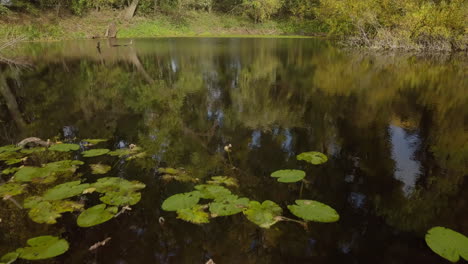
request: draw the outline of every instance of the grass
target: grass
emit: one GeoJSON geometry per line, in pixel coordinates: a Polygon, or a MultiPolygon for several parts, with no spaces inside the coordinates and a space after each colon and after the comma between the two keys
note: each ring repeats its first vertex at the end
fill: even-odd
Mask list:
{"type": "Polygon", "coordinates": [[[153,17],[135,17],[130,21],[125,21],[120,18],[120,13],[116,11],[104,11],[100,12],[91,12],[83,17],[62,14],[59,18],[55,13],[49,13],[36,16],[10,13],[0,20],[0,40],[6,40],[22,36],[30,40],[54,40],[90,38],[103,36],[107,27],[111,22],[115,22],[119,30],[118,37],[123,38],[166,37],[196,36],[205,37],[283,37],[317,35],[324,34],[325,28],[315,21],[272,20],[259,24],[253,23],[249,18],[223,14],[191,11],[177,16],[170,16],[159,14],[153,17]]]}

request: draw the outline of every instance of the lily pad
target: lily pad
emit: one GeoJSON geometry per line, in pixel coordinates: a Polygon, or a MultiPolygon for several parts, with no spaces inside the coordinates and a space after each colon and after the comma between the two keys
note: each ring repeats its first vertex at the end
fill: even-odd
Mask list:
{"type": "Polygon", "coordinates": [[[28,154],[30,154],[38,152],[42,152],[46,150],[46,148],[44,147],[33,147],[35,148],[23,149],[22,148],[21,153],[28,154]]]}
{"type": "Polygon", "coordinates": [[[266,200],[261,204],[257,201],[250,201],[247,209],[242,212],[246,215],[247,219],[254,223],[263,228],[269,228],[273,225],[278,222],[282,212],[282,208],[272,201],[266,200]]]}
{"type": "Polygon", "coordinates": [[[78,226],[83,227],[89,227],[97,225],[105,222],[113,218],[116,213],[117,213],[118,209],[117,207],[107,207],[107,209],[105,204],[100,204],[89,208],[80,214],[77,220],[77,222],[78,226]]]}
{"type": "Polygon", "coordinates": [[[101,201],[109,205],[122,206],[129,205],[133,205],[137,203],[141,200],[141,194],[142,193],[133,191],[125,190],[120,190],[122,191],[114,192],[106,192],[106,194],[100,198],[101,201]]]}
{"type": "Polygon", "coordinates": [[[17,164],[22,162],[24,160],[22,159],[18,159],[14,158],[16,159],[10,159],[5,161],[6,164],[9,165],[17,164]]]}
{"type": "Polygon", "coordinates": [[[288,208],[294,215],[307,221],[322,222],[326,223],[335,222],[339,220],[339,215],[334,209],[327,205],[316,201],[310,200],[296,200],[296,205],[288,205],[288,208]]]}
{"type": "Polygon", "coordinates": [[[96,188],[96,191],[101,193],[114,192],[118,192],[123,190],[128,191],[136,191],[145,188],[145,184],[142,183],[137,181],[130,181],[117,177],[106,177],[98,179],[98,181],[92,184],[92,187],[96,188]]]}
{"type": "Polygon", "coordinates": [[[84,156],[82,157],[93,157],[100,156],[106,154],[111,150],[108,149],[93,149],[85,151],[84,150],[81,154],[84,156]]]}
{"type": "Polygon", "coordinates": [[[82,161],[74,160],[63,160],[61,161],[53,162],[45,164],[44,167],[36,167],[26,166],[21,168],[16,172],[14,176],[16,181],[23,182],[30,182],[49,183],[55,181],[58,176],[64,175],[68,175],[73,174],[76,170],[78,165],[84,164],[82,161]]]}
{"type": "Polygon", "coordinates": [[[203,185],[196,185],[194,188],[200,192],[200,197],[204,199],[220,199],[226,196],[231,194],[230,190],[226,189],[226,188],[221,186],[213,185],[201,184],[203,185]]]}
{"type": "Polygon", "coordinates": [[[104,174],[111,170],[111,166],[103,164],[92,164],[90,165],[92,172],[92,174],[104,174]]]}
{"type": "Polygon", "coordinates": [[[8,168],[3,170],[2,173],[2,174],[7,175],[17,172],[20,168],[16,167],[11,167],[13,168],[8,168]]]}
{"type": "Polygon", "coordinates": [[[9,152],[14,152],[20,149],[21,149],[21,147],[14,145],[8,145],[0,147],[0,153],[9,152]]]}
{"type": "Polygon", "coordinates": [[[79,145],[75,144],[62,143],[60,144],[55,144],[49,147],[49,150],[63,152],[75,151],[79,149],[80,147],[79,145]]]}
{"type": "Polygon", "coordinates": [[[64,200],[52,201],[44,201],[41,197],[33,196],[26,199],[24,203],[24,207],[30,209],[28,215],[33,221],[38,223],[55,224],[57,218],[61,217],[61,213],[77,211],[83,209],[83,204],[71,201],[64,200]]]}
{"type": "Polygon", "coordinates": [[[160,168],[159,167],[158,172],[164,174],[169,174],[174,175],[184,173],[184,171],[177,169],[173,168],[169,168],[170,167],[166,168],[160,168]]]}
{"type": "Polygon", "coordinates": [[[298,155],[296,156],[297,160],[302,160],[310,163],[316,165],[322,164],[328,161],[328,159],[326,155],[320,152],[312,151],[310,152],[305,152],[298,155]]]}
{"type": "Polygon", "coordinates": [[[82,194],[82,193],[85,189],[89,188],[90,184],[81,184],[81,181],[71,181],[73,182],[69,182],[58,185],[48,190],[43,196],[44,200],[60,200],[72,197],[78,195],[82,194]]]}
{"type": "Polygon", "coordinates": [[[22,161],[22,160],[25,156],[25,154],[18,152],[3,152],[5,153],[0,153],[0,160],[5,162],[8,165],[10,165],[18,163],[22,161]]]}
{"type": "Polygon", "coordinates": [[[222,185],[235,187],[239,187],[239,185],[237,179],[231,177],[223,176],[214,176],[210,179],[212,180],[207,181],[208,184],[217,185],[222,185]]]}
{"type": "Polygon", "coordinates": [[[217,200],[211,203],[210,202],[209,208],[212,215],[212,217],[221,216],[226,216],[233,215],[239,213],[243,211],[243,209],[247,207],[249,203],[249,199],[247,198],[239,198],[238,196],[234,195],[229,195],[224,198],[225,199],[219,200],[217,200]]]}
{"type": "Polygon", "coordinates": [[[108,139],[83,139],[82,141],[86,142],[90,144],[95,145],[99,143],[108,141],[108,139]]]}
{"type": "Polygon", "coordinates": [[[16,261],[19,256],[20,255],[16,252],[11,252],[2,256],[2,258],[0,258],[0,263],[3,264],[10,264],[16,261]]]}
{"type": "Polygon", "coordinates": [[[0,185],[0,197],[9,197],[21,194],[24,192],[25,188],[25,186],[18,183],[15,183],[11,182],[13,183],[8,183],[0,185]]]}
{"type": "Polygon", "coordinates": [[[181,219],[185,221],[197,224],[208,223],[209,221],[209,215],[208,213],[204,211],[204,207],[200,205],[195,205],[191,207],[183,209],[177,210],[177,218],[181,219]]]}
{"type": "Polygon", "coordinates": [[[443,227],[433,227],[426,233],[425,240],[430,249],[442,257],[452,262],[457,262],[460,257],[468,261],[468,237],[465,236],[453,230],[443,227]]]}
{"type": "Polygon", "coordinates": [[[176,194],[171,196],[164,201],[162,205],[162,209],[166,211],[175,211],[192,207],[198,203],[200,199],[200,195],[201,195],[199,191],[192,191],[192,192],[176,194]]]}
{"type": "Polygon", "coordinates": [[[305,178],[306,175],[304,171],[300,170],[295,170],[289,169],[291,170],[280,170],[276,171],[271,174],[271,177],[277,178],[277,181],[280,182],[287,183],[291,183],[300,181],[305,178]]]}
{"type": "Polygon", "coordinates": [[[69,249],[69,245],[67,241],[63,239],[59,239],[58,237],[48,236],[39,236],[41,237],[36,237],[28,240],[27,243],[29,247],[20,248],[16,250],[20,258],[28,260],[38,260],[52,258],[60,255],[64,253],[69,249]]]}

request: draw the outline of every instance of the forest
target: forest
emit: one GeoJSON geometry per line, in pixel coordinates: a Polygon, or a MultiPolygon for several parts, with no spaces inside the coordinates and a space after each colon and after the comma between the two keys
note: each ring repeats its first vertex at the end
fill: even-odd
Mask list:
{"type": "Polygon", "coordinates": [[[105,30],[105,23],[118,22],[121,29],[121,37],[139,37],[201,35],[300,35],[325,36],[336,39],[349,46],[379,49],[427,50],[436,51],[466,51],[468,43],[467,27],[468,23],[468,0],[365,0],[359,1],[347,0],[160,0],[1,0],[0,4],[0,40],[23,36],[33,39],[58,39],[96,37],[99,33],[90,36],[85,33],[77,34],[76,31],[88,32],[98,30],[90,26],[102,20],[103,25],[98,32],[105,30]],[[47,18],[41,26],[37,26],[34,22],[42,18],[47,18]],[[138,18],[134,21],[128,22],[134,16],[138,18]],[[221,28],[214,31],[215,26],[221,28]],[[81,27],[75,27],[78,22],[81,27]]]}

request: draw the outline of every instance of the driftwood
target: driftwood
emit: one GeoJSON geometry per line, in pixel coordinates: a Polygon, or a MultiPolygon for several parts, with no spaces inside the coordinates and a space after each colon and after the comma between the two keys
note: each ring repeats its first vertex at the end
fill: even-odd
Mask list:
{"type": "Polygon", "coordinates": [[[24,139],[17,144],[18,146],[23,148],[27,147],[31,147],[40,146],[47,147],[51,145],[51,143],[48,139],[48,141],[45,141],[39,138],[35,137],[31,137],[24,139]]]}

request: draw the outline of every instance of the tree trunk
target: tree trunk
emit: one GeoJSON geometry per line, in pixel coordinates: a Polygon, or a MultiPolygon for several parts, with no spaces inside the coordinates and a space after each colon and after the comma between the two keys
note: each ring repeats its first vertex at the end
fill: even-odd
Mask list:
{"type": "Polygon", "coordinates": [[[126,8],[125,12],[124,17],[126,20],[131,20],[129,19],[133,18],[135,12],[139,2],[139,0],[133,0],[131,4],[126,8]]]}

